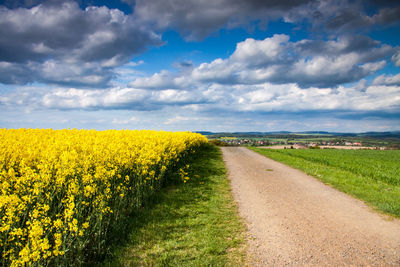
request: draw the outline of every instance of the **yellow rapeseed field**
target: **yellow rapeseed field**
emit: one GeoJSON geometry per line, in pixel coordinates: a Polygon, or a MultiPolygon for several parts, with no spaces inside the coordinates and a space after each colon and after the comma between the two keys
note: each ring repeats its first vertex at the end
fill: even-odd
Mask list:
{"type": "Polygon", "coordinates": [[[45,265],[80,265],[86,255],[94,255],[103,248],[105,240],[111,226],[130,214],[134,210],[143,205],[143,201],[161,186],[168,172],[178,171],[184,180],[188,179],[185,175],[184,162],[199,146],[207,141],[203,135],[186,132],[178,132],[115,130],[102,131],[88,130],[70,130],[0,129],[0,264],[4,266],[45,265]]]}

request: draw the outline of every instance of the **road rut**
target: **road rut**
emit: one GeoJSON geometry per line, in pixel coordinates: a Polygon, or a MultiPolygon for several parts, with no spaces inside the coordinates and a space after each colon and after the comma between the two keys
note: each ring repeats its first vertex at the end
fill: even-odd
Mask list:
{"type": "Polygon", "coordinates": [[[240,214],[245,220],[248,230],[249,254],[251,266],[283,266],[288,265],[331,266],[400,266],[400,221],[373,211],[361,201],[355,199],[326,185],[302,172],[267,158],[245,148],[241,147],[223,147],[222,152],[228,171],[234,197],[238,204],[240,214]]]}

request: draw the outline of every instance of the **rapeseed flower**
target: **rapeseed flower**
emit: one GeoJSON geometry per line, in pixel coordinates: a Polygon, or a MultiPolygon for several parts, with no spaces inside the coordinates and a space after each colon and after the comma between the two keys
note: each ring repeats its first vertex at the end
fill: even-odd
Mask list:
{"type": "Polygon", "coordinates": [[[57,262],[64,265],[71,265],[84,259],[76,259],[75,255],[84,255],[89,245],[100,250],[107,233],[107,228],[132,210],[141,206],[144,199],[160,186],[168,170],[181,167],[179,173],[185,183],[189,179],[187,170],[190,166],[185,166],[180,163],[195,151],[197,147],[206,142],[206,138],[200,135],[186,132],[170,133],[171,132],[116,130],[103,131],[85,130],[68,130],[0,129],[0,266],[48,265],[57,262]]]}

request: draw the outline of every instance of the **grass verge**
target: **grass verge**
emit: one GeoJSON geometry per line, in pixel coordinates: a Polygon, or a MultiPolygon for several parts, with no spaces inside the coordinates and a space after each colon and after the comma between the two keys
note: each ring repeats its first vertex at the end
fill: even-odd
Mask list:
{"type": "Polygon", "coordinates": [[[202,148],[190,164],[189,173],[190,180],[186,183],[178,182],[169,185],[158,193],[152,205],[144,208],[133,216],[128,225],[129,233],[126,237],[122,236],[120,240],[121,244],[113,249],[111,254],[102,265],[111,266],[243,266],[245,259],[245,231],[244,226],[239,216],[231,194],[229,181],[226,177],[226,172],[220,149],[214,146],[208,145],[202,148]]]}
{"type": "MultiPolygon", "coordinates": [[[[301,157],[297,157],[295,151],[291,150],[287,151],[280,151],[269,149],[249,147],[251,150],[275,160],[301,170],[308,174],[313,176],[325,183],[331,185],[341,191],[349,194],[363,201],[375,209],[391,215],[400,219],[400,186],[397,184],[393,184],[374,178],[369,175],[360,174],[357,170],[345,169],[341,167],[329,165],[329,158],[325,158],[327,163],[314,161],[310,159],[306,159],[301,157]]],[[[324,153],[324,150],[315,150],[315,153],[324,153]]],[[[361,169],[363,166],[359,166],[361,169]]]]}

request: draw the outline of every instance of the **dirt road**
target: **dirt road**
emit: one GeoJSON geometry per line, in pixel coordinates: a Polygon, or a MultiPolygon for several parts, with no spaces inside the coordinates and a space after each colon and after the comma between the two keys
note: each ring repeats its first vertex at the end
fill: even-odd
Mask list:
{"type": "Polygon", "coordinates": [[[336,190],[299,171],[260,155],[245,148],[239,147],[224,147],[222,151],[228,170],[234,196],[239,206],[240,215],[245,218],[248,230],[251,259],[251,265],[260,266],[282,266],[289,265],[326,266],[400,266],[400,221],[374,212],[362,202],[336,190]]]}

